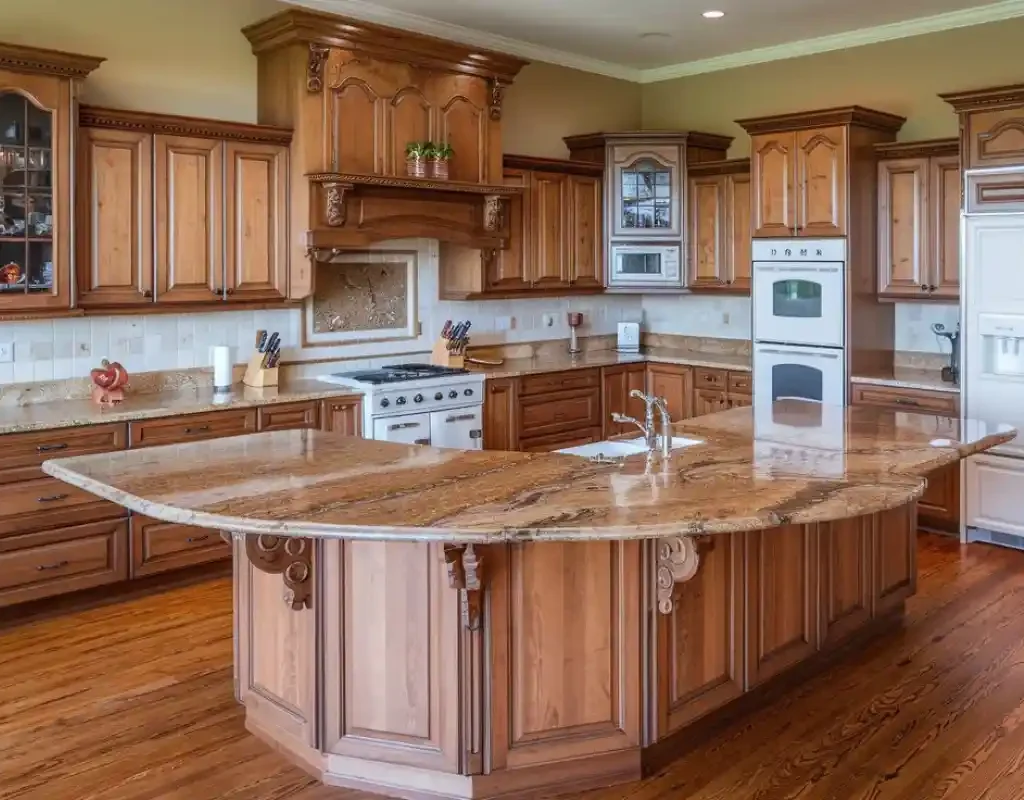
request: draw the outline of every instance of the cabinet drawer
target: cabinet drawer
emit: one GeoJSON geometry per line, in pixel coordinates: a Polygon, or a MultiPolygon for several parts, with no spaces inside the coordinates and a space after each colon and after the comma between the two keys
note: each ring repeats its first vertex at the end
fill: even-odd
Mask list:
{"type": "Polygon", "coordinates": [[[728,372],[728,390],[730,394],[739,394],[748,395],[752,394],[752,377],[750,373],[738,372],[728,372]]]}
{"type": "Polygon", "coordinates": [[[257,409],[234,410],[134,422],[129,425],[129,445],[133,448],[179,443],[254,433],[257,431],[257,409]]]}
{"type": "Polygon", "coordinates": [[[565,430],[578,429],[601,425],[600,404],[600,393],[598,388],[568,391],[520,398],[518,409],[519,417],[519,430],[521,438],[559,432],[565,430]]]}
{"type": "Polygon", "coordinates": [[[520,440],[520,450],[524,452],[549,452],[561,449],[578,446],[601,441],[603,434],[601,427],[596,427],[579,430],[572,430],[550,435],[529,438],[520,440]]]}
{"type": "Polygon", "coordinates": [[[723,370],[700,368],[695,368],[695,388],[700,389],[727,389],[727,373],[723,370]]]}
{"type": "Polygon", "coordinates": [[[127,511],[118,505],[100,499],[92,494],[51,477],[44,477],[4,486],[0,492],[0,536],[9,534],[92,520],[127,516],[127,511]]]}
{"type": "Polygon", "coordinates": [[[126,580],[128,576],[127,520],[117,520],[62,528],[0,539],[0,607],[126,580]]]}
{"type": "Polygon", "coordinates": [[[267,431],[310,428],[316,428],[318,424],[317,403],[314,401],[275,405],[258,408],[258,431],[267,431]]]}
{"type": "Polygon", "coordinates": [[[0,436],[0,484],[43,477],[38,465],[47,459],[82,455],[120,450],[125,448],[127,439],[127,424],[109,424],[44,431],[38,431],[0,436]]]}
{"type": "Polygon", "coordinates": [[[595,368],[525,376],[520,379],[519,395],[524,396],[544,393],[566,391],[575,389],[596,388],[600,387],[600,370],[595,368]]]}
{"type": "Polygon", "coordinates": [[[140,515],[133,515],[131,519],[131,577],[139,577],[223,559],[231,559],[231,546],[214,530],[165,522],[140,515]]]}
{"type": "Polygon", "coordinates": [[[896,410],[951,416],[959,416],[959,395],[949,393],[862,384],[854,384],[852,388],[852,402],[856,405],[868,405],[896,410]]]}

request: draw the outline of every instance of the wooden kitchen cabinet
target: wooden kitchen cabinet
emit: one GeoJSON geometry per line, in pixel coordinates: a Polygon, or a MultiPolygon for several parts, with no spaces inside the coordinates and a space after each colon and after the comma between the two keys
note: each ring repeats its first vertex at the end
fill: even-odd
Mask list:
{"type": "Polygon", "coordinates": [[[259,432],[265,432],[279,430],[308,429],[314,429],[318,427],[318,407],[315,401],[296,402],[260,407],[257,414],[257,428],[259,432]]]}
{"type": "Polygon", "coordinates": [[[644,362],[606,367],[601,369],[603,437],[607,438],[637,430],[632,424],[612,422],[611,415],[615,413],[621,413],[643,422],[646,410],[645,401],[630,396],[630,392],[634,390],[645,392],[647,370],[644,362]]]}
{"type": "MultiPolygon", "coordinates": [[[[960,157],[965,170],[996,167],[1019,166],[1024,163],[1024,84],[955,92],[942,94],[941,98],[951,105],[960,117],[961,145],[960,157]]],[[[1019,201],[1020,193],[1015,191],[1015,200],[1019,201]]]]}
{"type": "Polygon", "coordinates": [[[533,172],[530,177],[531,217],[532,242],[529,251],[531,258],[530,283],[531,287],[559,289],[567,287],[569,283],[568,259],[569,231],[568,176],[560,173],[533,172]]]}
{"type": "Polygon", "coordinates": [[[578,289],[602,289],[604,284],[603,209],[603,186],[600,177],[573,174],[568,177],[569,207],[568,211],[569,267],[569,284],[578,289]]]}
{"type": "Polygon", "coordinates": [[[134,578],[161,573],[230,558],[231,554],[230,544],[224,541],[218,531],[192,526],[164,522],[141,515],[133,514],[130,521],[131,537],[131,556],[130,575],[134,578]]]}
{"type": "Polygon", "coordinates": [[[603,433],[601,383],[600,369],[593,368],[524,376],[518,380],[516,391],[514,428],[518,439],[518,449],[525,451],[547,451],[601,440],[603,433]]]}
{"type": "Polygon", "coordinates": [[[667,364],[647,363],[647,381],[648,393],[665,399],[670,416],[673,421],[688,419],[693,416],[693,370],[690,366],[667,364]]]}
{"type": "Polygon", "coordinates": [[[689,246],[690,250],[688,284],[690,289],[729,290],[749,291],[751,274],[750,181],[750,163],[748,159],[737,160],[689,166],[689,246]]]}
{"type": "Polygon", "coordinates": [[[824,647],[839,642],[869,622],[873,612],[872,556],[874,544],[873,517],[861,516],[821,524],[818,529],[819,585],[820,628],[819,633],[820,644],[824,647]]]}
{"type": "Polygon", "coordinates": [[[348,436],[362,436],[362,399],[358,397],[325,399],[320,403],[319,418],[322,430],[342,434],[348,436]]]}
{"type": "Polygon", "coordinates": [[[694,389],[693,417],[698,417],[719,412],[730,408],[728,397],[726,392],[718,390],[694,389]]]}
{"type": "Polygon", "coordinates": [[[961,200],[961,177],[956,139],[879,145],[875,148],[880,158],[878,166],[878,230],[879,296],[897,299],[927,299],[956,300],[959,296],[959,227],[961,200]]]}
{"type": "Polygon", "coordinates": [[[516,403],[518,378],[500,378],[498,379],[488,379],[485,384],[485,396],[483,410],[484,423],[483,428],[483,445],[485,450],[494,450],[515,451],[519,449],[519,437],[517,427],[516,403]]]}
{"type": "Polygon", "coordinates": [[[959,533],[960,513],[960,503],[961,465],[958,463],[939,468],[926,476],[927,486],[924,493],[918,501],[918,527],[950,533],[959,533]]]}
{"type": "Polygon", "coordinates": [[[873,579],[873,612],[876,617],[902,607],[908,597],[916,593],[917,563],[916,506],[909,504],[877,515],[872,550],[874,560],[873,579]]]}
{"type": "MultiPolygon", "coordinates": [[[[530,287],[529,263],[532,253],[528,250],[531,240],[532,198],[530,192],[531,173],[527,170],[506,168],[504,172],[504,183],[524,187],[524,193],[512,196],[506,203],[506,225],[509,232],[508,247],[492,252],[482,263],[483,284],[479,286],[472,280],[477,270],[475,259],[469,251],[462,253],[466,259],[457,263],[442,257],[441,266],[441,295],[445,296],[460,291],[456,288],[446,290],[446,284],[453,280],[467,280],[465,291],[494,295],[513,294],[527,291],[530,287]]],[[[442,243],[440,252],[453,258],[456,248],[442,243]]]]}
{"type": "Polygon", "coordinates": [[[74,104],[80,82],[104,60],[47,50],[0,44],[0,200],[0,265],[9,273],[0,280],[0,316],[31,316],[70,310],[72,303],[73,180],[74,104]]]}

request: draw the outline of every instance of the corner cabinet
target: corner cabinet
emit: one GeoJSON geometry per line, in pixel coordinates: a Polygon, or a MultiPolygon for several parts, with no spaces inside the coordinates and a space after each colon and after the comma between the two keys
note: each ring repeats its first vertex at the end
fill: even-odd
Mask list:
{"type": "Polygon", "coordinates": [[[880,145],[876,149],[880,159],[878,166],[878,232],[879,296],[901,300],[929,300],[956,301],[959,297],[959,227],[961,200],[961,175],[957,139],[880,145]]]}
{"type": "Polygon", "coordinates": [[[72,155],[75,130],[74,108],[79,81],[100,65],[102,59],[0,44],[0,318],[67,310],[72,306],[72,155]]]}
{"type": "Polygon", "coordinates": [[[288,221],[287,196],[289,131],[284,129],[85,107],[80,112],[82,127],[78,150],[77,267],[79,305],[91,309],[166,306],[197,308],[245,303],[272,303],[286,300],[288,221]]]}
{"type": "Polygon", "coordinates": [[[687,284],[691,290],[749,292],[751,273],[751,185],[749,159],[694,165],[689,168],[689,248],[687,284]]]}

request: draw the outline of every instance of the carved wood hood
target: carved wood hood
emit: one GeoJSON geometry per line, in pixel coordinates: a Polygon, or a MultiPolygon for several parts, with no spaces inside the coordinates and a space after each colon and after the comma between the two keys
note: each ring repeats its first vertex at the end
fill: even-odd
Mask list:
{"type": "Polygon", "coordinates": [[[243,30],[259,60],[259,121],[293,127],[292,162],[292,214],[297,217],[293,240],[311,248],[361,247],[385,239],[427,237],[483,248],[501,247],[509,234],[501,212],[504,198],[518,190],[503,186],[501,124],[503,93],[526,62],[510,56],[338,16],[293,8],[243,30]],[[410,141],[447,142],[455,151],[449,165],[450,181],[408,178],[405,150],[410,141]]]}

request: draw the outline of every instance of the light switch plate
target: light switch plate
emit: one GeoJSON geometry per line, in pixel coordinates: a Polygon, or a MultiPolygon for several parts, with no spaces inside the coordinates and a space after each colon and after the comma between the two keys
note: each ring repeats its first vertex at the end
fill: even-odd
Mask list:
{"type": "Polygon", "coordinates": [[[14,342],[0,342],[0,363],[11,363],[14,359],[14,342]]]}

